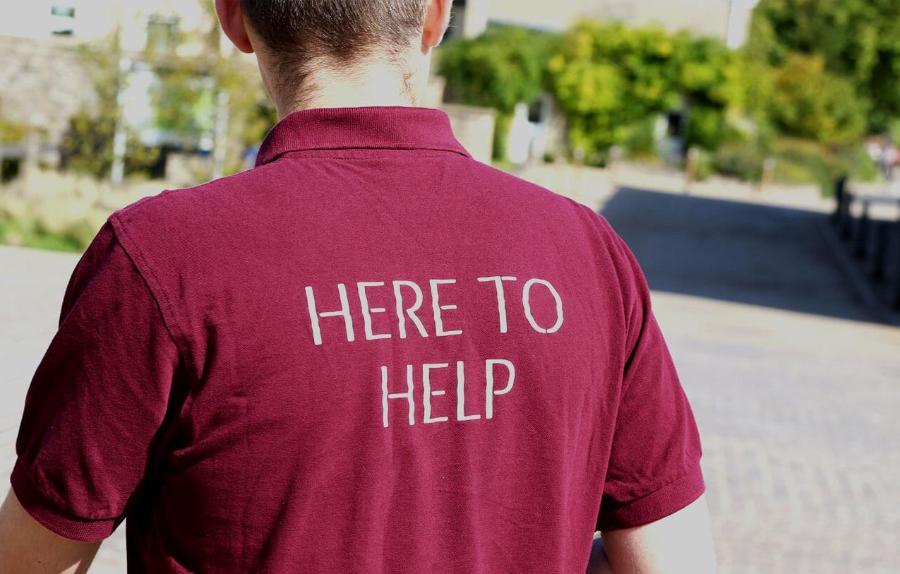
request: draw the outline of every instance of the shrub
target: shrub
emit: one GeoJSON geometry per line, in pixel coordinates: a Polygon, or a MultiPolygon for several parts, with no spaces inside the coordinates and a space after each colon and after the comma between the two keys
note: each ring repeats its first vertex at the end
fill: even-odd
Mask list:
{"type": "MultiPolygon", "coordinates": [[[[115,116],[111,114],[95,116],[83,109],[71,117],[60,147],[61,168],[75,172],[88,174],[100,179],[108,176],[113,162],[113,143],[115,132],[115,116]]],[[[159,150],[142,145],[132,131],[128,136],[124,170],[128,174],[150,175],[156,167],[160,157],[159,150]]]]}
{"type": "Polygon", "coordinates": [[[712,161],[713,169],[718,173],[749,181],[757,181],[761,180],[764,159],[764,155],[756,146],[744,144],[727,144],[718,149],[713,156],[712,161]]]}
{"type": "Polygon", "coordinates": [[[638,122],[636,122],[626,128],[623,138],[623,147],[628,157],[640,159],[654,158],[657,154],[656,129],[656,118],[650,117],[638,122]]]}
{"type": "Polygon", "coordinates": [[[715,170],[713,162],[713,157],[711,153],[705,150],[697,149],[696,155],[693,168],[693,178],[697,181],[702,181],[707,179],[712,175],[715,170]]]}
{"type": "Polygon", "coordinates": [[[27,131],[27,127],[23,124],[15,122],[5,118],[0,117],[0,143],[17,143],[21,141],[25,138],[27,131]]]}
{"type": "Polygon", "coordinates": [[[546,83],[547,63],[557,41],[556,35],[515,27],[491,27],[483,35],[472,39],[460,38],[451,40],[441,47],[438,57],[437,73],[447,79],[447,100],[472,105],[492,107],[503,113],[511,113],[519,102],[531,103],[539,97],[546,83]]]}
{"type": "Polygon", "coordinates": [[[493,144],[493,158],[505,158],[508,132],[515,106],[521,102],[529,104],[535,101],[544,90],[547,80],[547,62],[557,42],[557,35],[513,27],[491,27],[482,35],[474,39],[459,38],[450,41],[441,48],[438,56],[437,73],[447,79],[446,101],[494,108],[498,111],[493,144]]]}
{"type": "Polygon", "coordinates": [[[820,57],[800,54],[791,54],[784,65],[776,71],[776,89],[773,96],[770,114],[778,128],[785,134],[829,144],[837,144],[857,141],[865,132],[867,120],[867,104],[857,96],[853,84],[848,80],[826,72],[824,60],[820,57]]]}
{"type": "Polygon", "coordinates": [[[776,160],[775,180],[787,183],[813,183],[819,185],[825,196],[833,194],[834,183],[839,177],[846,176],[853,179],[864,180],[874,179],[879,172],[861,145],[834,146],[830,147],[812,142],[793,139],[783,139],[774,144],[773,153],[776,160]]]}
{"type": "Polygon", "coordinates": [[[632,127],[671,110],[686,107],[697,120],[687,133],[687,143],[712,150],[728,136],[725,119],[727,111],[738,108],[741,101],[740,58],[717,40],[693,38],[685,33],[671,34],[657,26],[630,28],[619,23],[605,24],[583,20],[566,33],[558,51],[548,62],[553,92],[568,118],[572,146],[584,149],[587,156],[602,154],[614,144],[627,144],[634,135],[632,127]]]}
{"type": "Polygon", "coordinates": [[[0,202],[0,243],[29,246],[46,249],[76,252],[81,252],[87,247],[108,216],[108,210],[96,207],[77,197],[64,197],[52,195],[33,196],[26,198],[10,195],[2,198],[0,202]]]}

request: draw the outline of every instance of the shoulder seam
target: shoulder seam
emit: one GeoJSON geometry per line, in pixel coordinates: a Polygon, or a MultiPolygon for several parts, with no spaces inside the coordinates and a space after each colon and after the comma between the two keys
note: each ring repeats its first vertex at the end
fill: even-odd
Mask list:
{"type": "MultiPolygon", "coordinates": [[[[622,318],[626,333],[623,343],[623,370],[629,363],[634,350],[630,351],[626,346],[631,331],[630,327],[634,314],[634,307],[637,303],[638,297],[633,294],[633,300],[629,303],[627,278],[619,268],[620,264],[626,266],[629,274],[636,283],[639,282],[634,265],[628,253],[630,249],[606,217],[600,212],[585,204],[572,200],[588,213],[596,227],[607,255],[611,260],[616,283],[622,300],[622,318]]],[[[623,395],[627,390],[629,385],[625,385],[624,380],[621,388],[623,395]]],[[[637,285],[632,285],[632,289],[638,289],[637,285]]]]}
{"type": "Polygon", "coordinates": [[[145,256],[137,243],[129,233],[126,226],[119,213],[113,213],[108,218],[113,228],[115,239],[132,262],[137,272],[145,283],[151,296],[156,304],[162,321],[170,338],[175,346],[183,363],[192,371],[193,363],[189,361],[190,355],[184,345],[184,332],[180,327],[175,314],[174,307],[162,286],[157,274],[145,256]]]}

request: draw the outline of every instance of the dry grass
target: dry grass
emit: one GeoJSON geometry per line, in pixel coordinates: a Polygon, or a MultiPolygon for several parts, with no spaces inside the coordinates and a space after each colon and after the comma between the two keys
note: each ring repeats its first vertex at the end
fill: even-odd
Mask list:
{"type": "Polygon", "coordinates": [[[157,193],[165,187],[160,181],[127,182],[121,189],[88,177],[45,171],[39,171],[0,188],[0,243],[76,252],[84,250],[111,212],[144,196],[157,193]]]}

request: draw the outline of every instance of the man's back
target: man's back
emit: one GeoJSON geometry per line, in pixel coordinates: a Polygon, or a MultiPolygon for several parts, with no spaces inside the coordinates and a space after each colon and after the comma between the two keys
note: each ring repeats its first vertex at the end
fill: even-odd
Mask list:
{"type": "Polygon", "coordinates": [[[616,528],[653,522],[687,505],[703,492],[696,427],[650,308],[646,284],[631,254],[602,218],[583,205],[473,160],[453,136],[447,116],[440,110],[406,107],[308,109],[288,116],[268,135],[255,170],[190,189],[169,191],[136,202],[112,215],[72,275],[56,337],[34,378],[18,444],[20,459],[12,483],[24,506],[43,523],[72,538],[100,539],[127,513],[130,569],[151,572],[504,572],[574,572],[585,569],[595,527],[616,528]],[[99,415],[92,424],[51,432],[88,409],[99,415]],[[130,325],[128,335],[113,338],[103,329],[122,320],[130,325]],[[75,365],[86,341],[94,353],[88,364],[75,365]],[[53,392],[62,371],[79,382],[53,392]]]}

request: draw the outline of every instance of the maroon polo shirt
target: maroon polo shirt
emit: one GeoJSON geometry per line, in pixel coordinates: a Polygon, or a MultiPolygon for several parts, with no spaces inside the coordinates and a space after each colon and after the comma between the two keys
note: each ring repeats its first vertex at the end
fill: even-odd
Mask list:
{"type": "Polygon", "coordinates": [[[158,573],[429,572],[584,572],[595,528],[614,529],[656,521],[686,506],[704,492],[697,427],[651,307],[647,283],[633,255],[604,219],[582,204],[473,160],[454,136],[444,111],[407,107],[310,109],[286,116],[266,137],[255,169],[189,189],[165,190],[112,213],[75,267],[62,302],[59,327],[31,381],[18,438],[12,486],[30,515],[67,539],[102,541],[127,517],[129,571],[158,573]]]}

